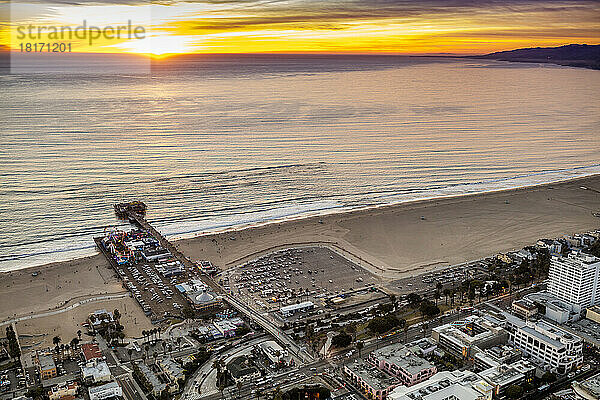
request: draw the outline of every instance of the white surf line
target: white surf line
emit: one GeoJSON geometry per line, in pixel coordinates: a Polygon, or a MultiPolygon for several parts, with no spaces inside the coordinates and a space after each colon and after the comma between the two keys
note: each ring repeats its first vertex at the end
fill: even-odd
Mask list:
{"type": "Polygon", "coordinates": [[[56,310],[48,311],[36,314],[31,315],[23,316],[0,322],[0,326],[6,325],[22,321],[54,315],[69,311],[75,308],[85,304],[98,301],[102,301],[115,299],[127,297],[130,297],[130,292],[124,293],[98,296],[85,299],[76,302],[64,308],[56,310]]]}

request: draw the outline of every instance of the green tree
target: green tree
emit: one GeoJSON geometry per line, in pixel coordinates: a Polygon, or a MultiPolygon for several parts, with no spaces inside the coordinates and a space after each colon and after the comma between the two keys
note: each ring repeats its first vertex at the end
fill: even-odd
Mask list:
{"type": "Polygon", "coordinates": [[[510,385],[506,390],[506,396],[512,399],[517,399],[521,397],[523,393],[523,389],[521,386],[517,385],[510,385]]]}
{"type": "Polygon", "coordinates": [[[356,349],[357,349],[359,353],[359,357],[362,358],[362,350],[364,347],[364,343],[362,341],[358,341],[356,344],[356,349]]]}
{"type": "Polygon", "coordinates": [[[556,375],[549,371],[546,371],[542,376],[542,380],[543,382],[548,384],[556,381],[557,379],[556,375]]]}
{"type": "Polygon", "coordinates": [[[342,332],[332,338],[332,346],[336,347],[337,348],[343,348],[349,346],[352,342],[352,337],[346,333],[342,332]]]}

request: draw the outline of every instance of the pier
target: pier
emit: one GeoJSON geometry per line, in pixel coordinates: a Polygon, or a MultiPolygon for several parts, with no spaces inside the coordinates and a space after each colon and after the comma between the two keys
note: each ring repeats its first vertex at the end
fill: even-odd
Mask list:
{"type": "MultiPolygon", "coordinates": [[[[269,317],[263,315],[234,297],[226,291],[209,276],[202,274],[200,277],[202,281],[232,307],[269,333],[285,348],[286,348],[304,362],[311,362],[315,359],[304,349],[299,346],[273,322],[269,320],[269,317]]],[[[147,207],[142,201],[135,201],[128,203],[120,203],[115,205],[115,212],[119,218],[128,220],[149,233],[164,248],[189,271],[194,272],[198,270],[197,264],[184,255],[178,248],[165,237],[148,222],[145,217],[147,207]]],[[[99,243],[97,238],[96,242],[114,267],[114,262],[99,243]]]]}

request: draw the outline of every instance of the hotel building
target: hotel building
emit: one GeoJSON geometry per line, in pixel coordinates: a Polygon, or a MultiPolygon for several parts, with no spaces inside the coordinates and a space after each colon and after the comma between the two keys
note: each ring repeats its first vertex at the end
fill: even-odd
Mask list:
{"type": "Polygon", "coordinates": [[[560,300],[578,306],[580,311],[590,306],[600,304],[600,259],[583,253],[571,253],[568,257],[556,256],[552,257],[549,274],[548,292],[560,300]]]}

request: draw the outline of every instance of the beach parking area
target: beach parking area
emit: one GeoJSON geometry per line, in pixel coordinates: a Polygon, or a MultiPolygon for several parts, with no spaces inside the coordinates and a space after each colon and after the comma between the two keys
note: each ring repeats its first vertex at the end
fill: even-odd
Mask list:
{"type": "Polygon", "coordinates": [[[370,298],[369,293],[376,293],[376,286],[381,281],[365,269],[326,247],[301,247],[281,250],[266,255],[226,271],[219,276],[219,281],[235,295],[239,296],[253,307],[263,311],[277,312],[280,308],[298,303],[311,302],[317,311],[325,306],[347,305],[370,298]]]}

